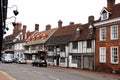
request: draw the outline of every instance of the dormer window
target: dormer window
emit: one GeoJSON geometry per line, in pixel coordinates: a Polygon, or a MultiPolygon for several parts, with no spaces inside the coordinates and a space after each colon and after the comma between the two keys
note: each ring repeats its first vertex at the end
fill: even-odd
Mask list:
{"type": "Polygon", "coordinates": [[[89,33],[92,34],[93,32],[93,26],[91,24],[89,27],[89,33]]]}
{"type": "Polygon", "coordinates": [[[82,31],[78,28],[77,27],[75,35],[78,37],[80,35],[80,31],[82,31]]]}
{"type": "Polygon", "coordinates": [[[101,14],[101,20],[105,20],[109,18],[109,16],[110,12],[105,8],[103,8],[100,14],[101,14]]]}
{"type": "Polygon", "coordinates": [[[102,20],[104,20],[108,19],[108,17],[107,13],[103,13],[102,16],[102,20]]]}

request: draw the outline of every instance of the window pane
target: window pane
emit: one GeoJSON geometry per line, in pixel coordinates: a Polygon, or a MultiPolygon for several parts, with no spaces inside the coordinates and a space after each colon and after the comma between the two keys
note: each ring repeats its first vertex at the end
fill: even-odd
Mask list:
{"type": "Polygon", "coordinates": [[[77,56],[72,56],[72,63],[77,63],[77,56]]]}
{"type": "Polygon", "coordinates": [[[73,42],[73,49],[77,49],[78,47],[78,43],[77,42],[73,42]]]}
{"type": "Polygon", "coordinates": [[[101,63],[105,63],[106,61],[106,48],[104,47],[100,47],[100,61],[101,63]]]}
{"type": "Polygon", "coordinates": [[[60,62],[65,63],[65,59],[66,58],[62,57],[60,58],[60,62]]]}
{"type": "Polygon", "coordinates": [[[92,46],[92,42],[93,41],[89,40],[87,42],[87,48],[91,48],[92,46]]]}
{"type": "Polygon", "coordinates": [[[112,57],[111,62],[114,63],[118,63],[118,47],[112,47],[111,52],[111,56],[112,54],[111,59],[112,57]]]}
{"type": "Polygon", "coordinates": [[[111,39],[118,39],[118,26],[111,26],[111,39]]]}
{"type": "Polygon", "coordinates": [[[100,28],[100,40],[105,40],[106,38],[106,28],[100,28]]]}
{"type": "Polygon", "coordinates": [[[103,20],[107,19],[107,13],[103,13],[103,20]]]}

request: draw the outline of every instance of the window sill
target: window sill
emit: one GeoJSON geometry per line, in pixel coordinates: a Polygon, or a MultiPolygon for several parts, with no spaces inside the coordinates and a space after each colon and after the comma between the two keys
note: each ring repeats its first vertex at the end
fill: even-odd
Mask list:
{"type": "Polygon", "coordinates": [[[115,63],[113,62],[110,63],[113,64],[118,65],[118,62],[115,63]]]}

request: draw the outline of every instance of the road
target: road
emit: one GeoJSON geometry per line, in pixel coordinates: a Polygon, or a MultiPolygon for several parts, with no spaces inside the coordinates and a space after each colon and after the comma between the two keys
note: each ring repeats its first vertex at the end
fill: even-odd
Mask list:
{"type": "Polygon", "coordinates": [[[30,65],[26,64],[18,64],[12,63],[14,64],[0,64],[0,70],[4,71],[5,72],[13,77],[17,80],[120,80],[118,79],[112,78],[99,75],[95,74],[93,74],[82,72],[70,71],[58,69],[49,68],[39,67],[34,67],[30,65]]]}

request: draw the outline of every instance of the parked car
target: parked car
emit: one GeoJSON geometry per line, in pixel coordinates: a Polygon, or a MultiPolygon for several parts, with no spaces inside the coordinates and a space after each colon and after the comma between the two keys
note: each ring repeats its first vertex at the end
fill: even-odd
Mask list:
{"type": "Polygon", "coordinates": [[[2,58],[2,63],[12,63],[13,61],[13,59],[11,57],[7,56],[3,57],[2,58]]]}
{"type": "Polygon", "coordinates": [[[19,58],[17,61],[17,63],[22,64],[26,64],[27,62],[25,58],[19,58]]]}
{"type": "Polygon", "coordinates": [[[47,61],[44,59],[36,59],[32,62],[32,66],[45,67],[47,67],[47,61]]]}
{"type": "Polygon", "coordinates": [[[13,58],[13,63],[17,63],[18,58],[17,60],[17,58],[13,58]]]}

